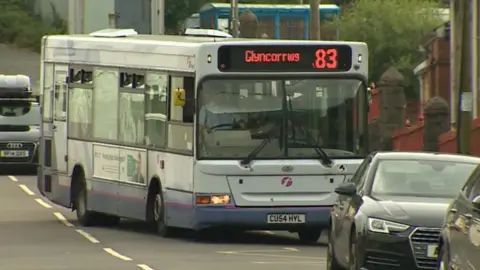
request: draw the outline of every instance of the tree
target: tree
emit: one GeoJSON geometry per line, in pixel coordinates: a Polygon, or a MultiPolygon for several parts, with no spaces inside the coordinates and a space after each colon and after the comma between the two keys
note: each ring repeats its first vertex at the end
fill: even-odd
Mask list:
{"type": "Polygon", "coordinates": [[[439,7],[438,1],[428,0],[353,0],[348,8],[344,8],[340,17],[331,23],[339,30],[340,40],[357,41],[367,42],[369,49],[369,73],[371,81],[377,81],[381,75],[389,66],[396,66],[405,75],[407,86],[407,95],[415,95],[415,90],[414,78],[412,69],[426,57],[418,48],[427,34],[432,32],[434,28],[440,26],[442,21],[436,12],[439,7]]]}
{"type": "Polygon", "coordinates": [[[197,13],[203,4],[207,3],[207,0],[165,0],[165,27],[168,32],[172,32],[176,31],[180,24],[193,13],[197,13]]]}

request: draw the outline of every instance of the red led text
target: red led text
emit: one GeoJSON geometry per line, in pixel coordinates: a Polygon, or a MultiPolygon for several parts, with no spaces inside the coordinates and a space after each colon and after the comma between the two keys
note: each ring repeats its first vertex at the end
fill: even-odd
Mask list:
{"type": "Polygon", "coordinates": [[[250,63],[295,63],[300,61],[300,53],[291,53],[293,52],[285,53],[260,53],[256,52],[253,50],[248,50],[246,51],[245,52],[245,62],[250,63]]]}
{"type": "Polygon", "coordinates": [[[312,65],[314,69],[336,69],[338,66],[337,54],[337,50],[332,48],[333,49],[320,49],[316,50],[315,55],[315,60],[312,65]]]}

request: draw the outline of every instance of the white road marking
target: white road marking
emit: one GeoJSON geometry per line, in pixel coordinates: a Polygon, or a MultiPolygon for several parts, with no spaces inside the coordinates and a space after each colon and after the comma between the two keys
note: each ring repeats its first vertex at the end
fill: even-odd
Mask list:
{"type": "Polygon", "coordinates": [[[132,259],[117,252],[110,248],[103,248],[104,251],[113,256],[124,261],[132,261],[132,259]]]}
{"type": "Polygon", "coordinates": [[[18,182],[18,179],[14,176],[9,175],[8,178],[13,182],[18,182]]]}
{"type": "Polygon", "coordinates": [[[137,264],[137,266],[143,270],[154,270],[154,269],[145,264],[137,264]]]}
{"type": "Polygon", "coordinates": [[[74,225],[67,220],[62,214],[58,212],[54,212],[53,215],[62,223],[66,226],[69,227],[74,227],[74,225]]]}
{"type": "Polygon", "coordinates": [[[33,196],[35,195],[35,193],[29,189],[26,185],[22,184],[17,185],[28,195],[33,196]]]}
{"type": "Polygon", "coordinates": [[[300,251],[298,249],[289,247],[284,247],[283,249],[285,250],[297,252],[300,251]]]}
{"type": "Polygon", "coordinates": [[[76,231],[81,235],[91,242],[95,244],[100,243],[100,241],[99,241],[94,237],[88,233],[82,230],[78,229],[76,231]]]}
{"type": "Polygon", "coordinates": [[[41,199],[39,198],[38,198],[34,200],[36,201],[36,202],[45,208],[49,209],[53,207],[52,206],[41,199]]]}

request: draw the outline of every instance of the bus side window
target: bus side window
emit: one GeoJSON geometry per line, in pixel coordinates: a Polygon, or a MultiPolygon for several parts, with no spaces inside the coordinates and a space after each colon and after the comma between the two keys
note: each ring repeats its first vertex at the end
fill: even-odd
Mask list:
{"type": "Polygon", "coordinates": [[[147,145],[155,147],[165,147],[167,141],[166,137],[167,126],[166,128],[168,106],[167,105],[168,75],[165,73],[151,71],[146,73],[145,109],[146,107],[145,116],[145,126],[146,130],[145,133],[147,145]]]}
{"type": "Polygon", "coordinates": [[[175,76],[170,76],[170,82],[169,93],[172,97],[175,93],[176,89],[185,89],[185,106],[175,106],[174,98],[170,98],[170,110],[169,114],[167,143],[169,149],[176,150],[186,153],[191,154],[193,149],[193,112],[194,108],[193,89],[193,77],[175,76]]]}
{"type": "Polygon", "coordinates": [[[45,63],[44,69],[43,90],[43,104],[42,108],[43,112],[42,111],[43,119],[44,121],[49,122],[53,121],[53,99],[54,71],[54,65],[51,63],[45,63]]]}
{"type": "Polygon", "coordinates": [[[194,97],[194,89],[195,81],[194,77],[184,77],[184,80],[183,87],[185,90],[185,105],[183,108],[183,122],[186,123],[193,123],[194,115],[195,108],[194,107],[195,102],[194,97]]]}
{"type": "Polygon", "coordinates": [[[68,85],[69,93],[68,97],[69,101],[68,110],[68,135],[73,138],[80,139],[92,139],[93,135],[93,84],[91,78],[92,71],[79,67],[74,67],[69,69],[68,80],[68,85]]]}
{"type": "Polygon", "coordinates": [[[94,102],[93,109],[93,135],[95,139],[102,140],[110,140],[112,141],[117,140],[118,122],[118,116],[116,112],[118,111],[118,100],[119,78],[119,73],[117,68],[95,67],[93,72],[94,76],[93,85],[94,102]]]}
{"type": "Polygon", "coordinates": [[[145,71],[137,70],[139,71],[127,72],[120,72],[119,81],[120,86],[119,115],[119,120],[118,139],[120,142],[132,145],[144,145],[145,143],[145,94],[145,71]]]}
{"type": "Polygon", "coordinates": [[[54,68],[54,93],[55,101],[54,108],[54,120],[59,121],[66,122],[66,105],[67,83],[66,79],[68,76],[68,66],[64,65],[56,65],[54,68]]]}

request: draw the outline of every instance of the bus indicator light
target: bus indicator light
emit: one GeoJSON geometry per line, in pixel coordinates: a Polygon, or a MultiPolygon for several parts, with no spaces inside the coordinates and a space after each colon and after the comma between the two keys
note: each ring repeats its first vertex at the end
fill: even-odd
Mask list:
{"type": "Polygon", "coordinates": [[[343,44],[321,45],[286,45],[283,44],[279,45],[224,45],[219,48],[218,53],[218,69],[222,72],[342,72],[349,71],[352,65],[352,48],[348,45],[343,44]]]}

